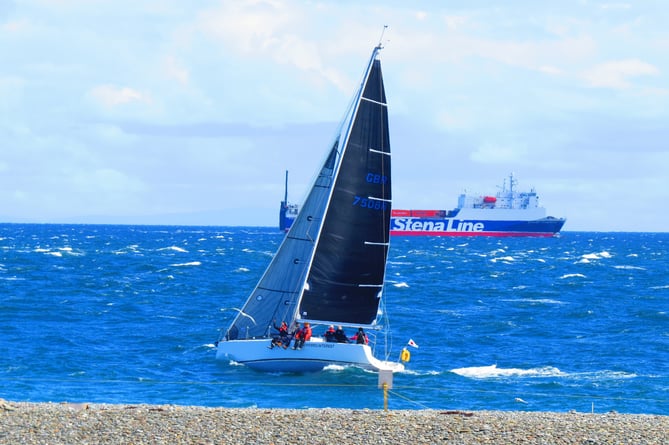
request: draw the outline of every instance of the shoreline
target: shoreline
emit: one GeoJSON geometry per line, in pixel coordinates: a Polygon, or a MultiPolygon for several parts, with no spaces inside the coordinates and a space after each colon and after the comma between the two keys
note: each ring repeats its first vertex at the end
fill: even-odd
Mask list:
{"type": "Polygon", "coordinates": [[[642,414],[621,414],[613,412],[605,414],[509,411],[410,410],[297,409],[217,408],[171,405],[124,405],[92,403],[51,403],[9,402],[0,399],[0,444],[89,443],[103,444],[194,443],[244,443],[267,444],[302,443],[315,444],[404,443],[421,444],[444,443],[473,444],[603,444],[626,443],[638,445],[647,444],[669,444],[669,416],[642,414]]]}

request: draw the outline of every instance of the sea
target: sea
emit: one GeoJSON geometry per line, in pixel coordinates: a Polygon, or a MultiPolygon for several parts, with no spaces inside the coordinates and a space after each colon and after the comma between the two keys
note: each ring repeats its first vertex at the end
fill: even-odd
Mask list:
{"type": "Polygon", "coordinates": [[[480,410],[669,414],[669,233],[565,232],[555,238],[393,237],[391,241],[384,299],[392,340],[388,358],[397,361],[404,347],[412,354],[404,372],[394,374],[386,392],[380,388],[378,374],[351,367],[330,367],[316,374],[260,373],[230,361],[215,359],[215,343],[244,303],[285,235],[273,227],[222,227],[30,224],[0,224],[0,397],[8,401],[131,404],[162,404],[235,408],[304,408],[480,410]]]}

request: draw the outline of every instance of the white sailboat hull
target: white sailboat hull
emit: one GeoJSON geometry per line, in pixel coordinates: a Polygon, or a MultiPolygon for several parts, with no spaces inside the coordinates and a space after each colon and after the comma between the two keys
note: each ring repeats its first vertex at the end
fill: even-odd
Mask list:
{"type": "Polygon", "coordinates": [[[318,341],[307,341],[300,350],[286,349],[280,347],[268,348],[270,344],[270,339],[250,339],[248,340],[238,340],[222,341],[218,344],[216,358],[223,360],[228,359],[247,366],[255,370],[266,372],[294,372],[299,373],[320,371],[325,367],[331,365],[354,366],[374,371],[385,370],[396,372],[404,370],[403,363],[384,361],[375,358],[370,347],[366,345],[346,343],[337,343],[318,341]]]}

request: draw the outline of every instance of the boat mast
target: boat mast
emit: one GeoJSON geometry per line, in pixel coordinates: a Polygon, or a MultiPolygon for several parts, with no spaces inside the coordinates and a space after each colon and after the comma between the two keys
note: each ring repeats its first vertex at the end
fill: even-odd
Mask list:
{"type": "MultiPolygon", "coordinates": [[[[346,126],[343,132],[340,132],[339,144],[337,148],[337,158],[327,198],[325,209],[329,208],[340,171],[342,160],[345,154],[349,141],[352,128],[361,103],[363,94],[373,67],[373,65],[379,51],[383,48],[380,43],[374,48],[363,76],[362,81],[345,119],[347,119],[346,126]]],[[[300,311],[300,307],[304,293],[308,286],[307,282],[314,260],[315,253],[321,237],[325,223],[321,223],[314,241],[314,248],[309,259],[309,263],[303,278],[302,287],[295,309],[293,319],[304,321],[301,316],[300,311]]],[[[384,30],[388,26],[384,25],[384,30]]]]}

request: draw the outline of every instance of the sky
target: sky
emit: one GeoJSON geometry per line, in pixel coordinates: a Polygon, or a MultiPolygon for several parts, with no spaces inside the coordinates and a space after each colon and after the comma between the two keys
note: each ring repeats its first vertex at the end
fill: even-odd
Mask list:
{"type": "Polygon", "coordinates": [[[519,191],[535,188],[549,215],[568,218],[563,231],[669,231],[669,5],[664,0],[614,1],[408,1],[161,0],[0,0],[0,222],[277,226],[285,174],[289,170],[289,200],[299,204],[307,192],[359,82],[374,45],[382,41],[381,59],[388,101],[393,167],[393,207],[407,209],[454,209],[460,192],[493,194],[511,172],[516,176],[519,191]]]}

